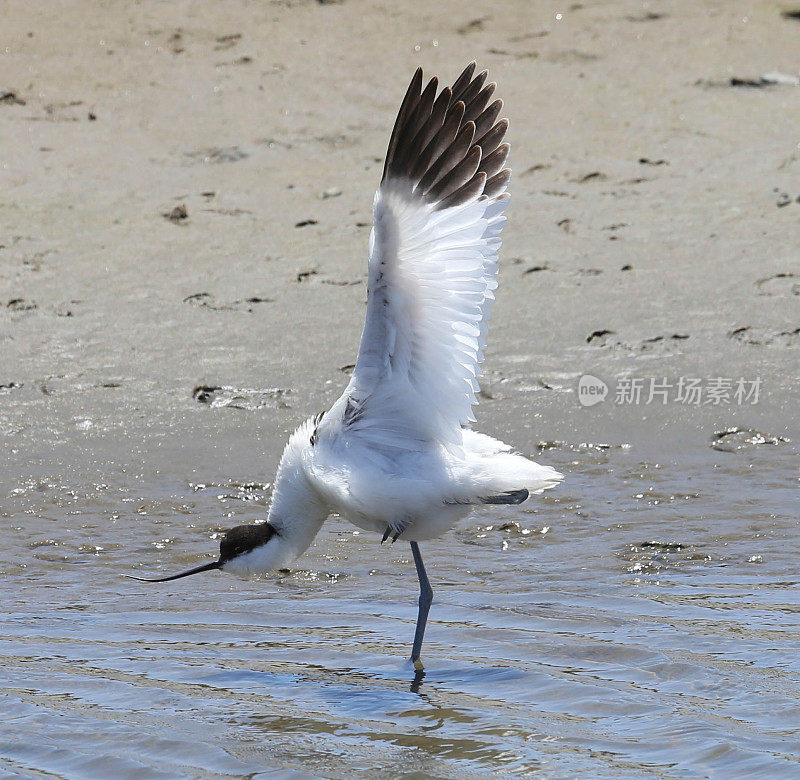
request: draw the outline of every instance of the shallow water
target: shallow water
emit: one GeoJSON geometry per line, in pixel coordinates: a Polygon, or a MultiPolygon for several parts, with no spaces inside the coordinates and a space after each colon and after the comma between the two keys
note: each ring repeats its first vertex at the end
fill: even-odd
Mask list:
{"type": "Polygon", "coordinates": [[[422,547],[436,595],[423,654],[427,671],[420,681],[405,661],[413,633],[417,584],[407,544],[384,545],[334,518],[291,574],[267,581],[242,581],[217,573],[162,585],[134,582],[119,575],[169,573],[205,561],[219,529],[263,518],[269,486],[111,473],[100,482],[42,474],[4,486],[1,506],[7,529],[0,561],[4,575],[4,618],[0,629],[1,773],[10,776],[174,777],[408,775],[447,777],[518,776],[668,777],[723,776],[796,777],[799,772],[800,673],[797,554],[800,532],[794,511],[797,485],[795,444],[786,442],[696,453],[696,461],[675,465],[640,462],[632,448],[556,445],[540,457],[569,474],[565,485],[522,507],[486,507],[448,537],[422,547]]]}

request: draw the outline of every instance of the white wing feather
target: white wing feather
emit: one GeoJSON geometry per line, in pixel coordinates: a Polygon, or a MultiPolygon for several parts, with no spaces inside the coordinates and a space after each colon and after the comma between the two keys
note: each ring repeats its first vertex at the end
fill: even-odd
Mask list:
{"type": "Polygon", "coordinates": [[[358,357],[348,393],[359,406],[349,430],[377,444],[407,448],[415,442],[435,440],[447,445],[461,445],[461,425],[474,420],[473,412],[496,279],[500,231],[506,220],[503,214],[508,198],[476,200],[439,211],[398,182],[384,182],[375,197],[374,226],[370,241],[368,309],[358,357]]]}

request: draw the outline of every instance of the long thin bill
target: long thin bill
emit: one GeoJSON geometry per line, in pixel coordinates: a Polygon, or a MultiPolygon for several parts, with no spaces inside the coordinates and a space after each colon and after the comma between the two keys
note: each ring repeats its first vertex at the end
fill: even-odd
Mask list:
{"type": "Polygon", "coordinates": [[[140,581],[149,582],[164,582],[173,580],[200,573],[207,571],[221,568],[221,565],[219,561],[213,561],[213,562],[199,566],[181,573],[161,578],[157,578],[151,579],[138,577],[130,575],[123,575],[125,577],[140,581]]]}

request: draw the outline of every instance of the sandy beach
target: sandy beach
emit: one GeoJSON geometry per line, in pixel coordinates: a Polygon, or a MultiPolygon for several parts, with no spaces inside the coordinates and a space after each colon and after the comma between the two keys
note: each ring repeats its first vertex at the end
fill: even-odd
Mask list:
{"type": "Polygon", "coordinates": [[[738,425],[782,436],[796,432],[800,253],[799,152],[794,110],[799,93],[790,85],[730,87],[731,78],[756,79],[771,71],[797,75],[796,23],[768,4],[658,4],[587,4],[570,11],[550,3],[520,3],[466,18],[446,3],[422,15],[402,6],[317,2],[214,7],[187,4],[102,7],[77,2],[54,16],[45,4],[9,17],[3,66],[2,136],[2,383],[14,385],[2,403],[2,428],[16,449],[14,470],[55,454],[65,466],[84,448],[133,465],[180,459],[235,464],[244,452],[273,453],[259,443],[274,431],[275,439],[336,397],[345,379],[340,368],[353,363],[362,321],[371,202],[394,112],[414,66],[450,79],[473,57],[498,81],[511,124],[513,195],[487,369],[487,387],[496,391],[479,412],[494,425],[504,396],[525,395],[524,429],[498,431],[528,449],[540,440],[628,441],[674,455],[686,446],[704,447],[714,431],[738,425]],[[610,381],[620,376],[762,378],[761,398],[754,408],[668,406],[642,411],[608,403],[588,411],[575,402],[576,379],[586,372],[610,381]],[[237,415],[212,415],[192,402],[192,389],[205,384],[290,393],[249,440],[237,415]],[[186,219],[164,218],[183,205],[186,219]],[[388,12],[392,30],[377,35],[388,12]]]}
{"type": "MultiPolygon", "coordinates": [[[[743,544],[741,562],[762,554],[757,538],[776,545],[767,581],[791,585],[777,598],[789,623],[797,615],[796,507],[800,348],[800,12],[794,4],[729,2],[436,3],[309,2],[147,2],[4,3],[0,58],[0,431],[4,452],[0,485],[0,514],[10,534],[2,560],[6,581],[27,595],[15,610],[21,625],[54,596],[37,590],[44,577],[92,606],[74,571],[101,571],[108,605],[126,595],[118,577],[139,563],[173,569],[212,550],[219,527],[262,519],[270,482],[288,432],[338,397],[353,365],[363,321],[371,206],[396,108],[417,65],[448,82],[473,58],[497,83],[510,123],[512,195],[478,417],[479,427],[568,474],[563,489],[526,518],[538,528],[570,528],[565,545],[595,545],[599,528],[609,532],[596,554],[627,583],[641,562],[627,546],[657,536],[663,543],[700,544],[686,528],[710,535],[691,555],[723,557],[727,528],[743,544]],[[578,384],[585,374],[607,387],[605,401],[584,406],[578,384]],[[637,507],[633,515],[617,515],[621,495],[637,507]],[[222,508],[204,488],[233,497],[222,508]],[[676,513],[676,494],[698,499],[676,513]]],[[[198,763],[188,776],[234,775],[282,767],[340,777],[365,766],[377,776],[395,776],[398,753],[303,761],[294,747],[264,755],[233,750],[239,765],[198,763]]],[[[377,589],[412,610],[411,571],[395,594],[389,572],[409,565],[379,558],[371,543],[356,539],[345,564],[333,537],[321,538],[304,567],[363,575],[340,599],[364,598],[371,567],[390,579],[377,589]]],[[[569,752],[542,764],[545,775],[669,773],[670,753],[636,756],[635,749],[606,744],[614,760],[599,759],[559,721],[569,752]]],[[[412,768],[441,776],[478,776],[503,770],[502,757],[472,758],[433,751],[412,768]]],[[[43,754],[22,758],[0,748],[10,772],[33,766],[71,775],[43,754]]],[[[733,736],[733,765],[689,758],[686,772],[742,770],[733,736]]],[[[314,645],[313,619],[302,641],[321,668],[334,663],[329,650],[314,645]]],[[[317,578],[292,579],[285,588],[322,598],[317,578]]],[[[219,598],[243,587],[257,612],[258,583],[223,583],[219,598]]],[[[648,573],[661,581],[677,548],[664,548],[648,573]]],[[[449,583],[461,575],[444,547],[438,577],[449,583]]],[[[778,708],[795,714],[800,697],[795,677],[778,708]]],[[[463,640],[433,632],[443,660],[463,640]]],[[[782,725],[757,723],[754,730],[780,742],[782,725]]],[[[175,606],[147,593],[159,615],[175,606]]],[[[24,677],[27,654],[8,650],[24,677]]],[[[734,589],[741,596],[758,580],[744,578],[734,589]]],[[[756,757],[769,753],[767,742],[751,747],[756,757]]],[[[536,664],[537,645],[520,658],[536,664]]]]}

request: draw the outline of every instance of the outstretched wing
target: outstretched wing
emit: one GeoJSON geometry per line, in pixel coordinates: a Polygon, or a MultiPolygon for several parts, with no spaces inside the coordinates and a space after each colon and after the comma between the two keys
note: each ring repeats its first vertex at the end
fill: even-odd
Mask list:
{"type": "Polygon", "coordinates": [[[453,84],[437,93],[436,77],[422,90],[422,69],[416,71],[399,112],[389,144],[382,181],[374,202],[374,222],[370,242],[367,317],[352,379],[343,399],[343,429],[379,447],[417,448],[420,441],[438,441],[447,446],[460,446],[462,425],[472,420],[493,294],[510,171],[504,168],[510,146],[503,142],[508,120],[496,121],[503,106],[500,99],[490,103],[496,84],[485,84],[486,71],[474,76],[475,64],[471,63],[453,84]]]}

